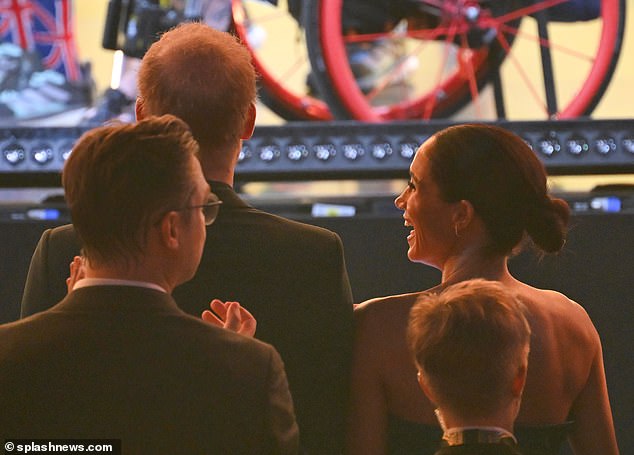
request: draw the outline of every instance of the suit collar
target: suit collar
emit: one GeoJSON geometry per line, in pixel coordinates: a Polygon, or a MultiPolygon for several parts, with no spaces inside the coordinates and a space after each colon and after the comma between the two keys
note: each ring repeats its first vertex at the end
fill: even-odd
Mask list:
{"type": "Polygon", "coordinates": [[[68,294],[62,301],[53,307],[50,311],[57,311],[73,313],[145,313],[183,314],[172,297],[166,293],[151,289],[133,286],[110,286],[104,285],[86,287],[77,289],[68,294]]]}
{"type": "Polygon", "coordinates": [[[166,293],[168,292],[156,283],[141,281],[123,279],[113,278],[83,278],[75,283],[74,289],[78,289],[83,287],[96,286],[133,286],[152,289],[166,293]]]}
{"type": "Polygon", "coordinates": [[[241,199],[231,186],[223,182],[210,180],[208,182],[211,187],[211,189],[223,202],[220,211],[220,216],[226,209],[247,208],[251,208],[251,206],[241,199]]]}

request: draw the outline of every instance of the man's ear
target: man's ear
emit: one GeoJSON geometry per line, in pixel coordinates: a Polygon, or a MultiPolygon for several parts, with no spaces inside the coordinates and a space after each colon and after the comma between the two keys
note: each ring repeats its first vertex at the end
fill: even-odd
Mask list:
{"type": "Polygon", "coordinates": [[[180,244],[180,229],[182,220],[178,212],[174,211],[171,211],[166,213],[160,221],[159,226],[159,230],[160,240],[164,246],[170,249],[177,249],[180,244]]]}
{"type": "Polygon", "coordinates": [[[437,402],[433,393],[431,389],[428,385],[425,380],[424,374],[422,370],[418,370],[417,377],[418,384],[425,395],[432,403],[436,404],[437,402]]]}
{"type": "Polygon", "coordinates": [[[146,116],[144,110],[144,102],[142,98],[137,96],[135,104],[135,115],[136,121],[144,120],[143,119],[147,117],[146,116]]]}
{"type": "Polygon", "coordinates": [[[522,395],[526,380],[528,366],[527,362],[523,362],[519,367],[511,385],[511,391],[514,397],[519,397],[522,395]]]}
{"type": "Polygon", "coordinates": [[[251,102],[247,116],[243,132],[240,139],[247,140],[252,137],[254,131],[256,120],[257,109],[255,104],[251,102]]]}

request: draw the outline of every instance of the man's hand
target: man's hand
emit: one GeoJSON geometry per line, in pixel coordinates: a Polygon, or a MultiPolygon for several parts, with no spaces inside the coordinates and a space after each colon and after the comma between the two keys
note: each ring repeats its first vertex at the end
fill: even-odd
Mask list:
{"type": "Polygon", "coordinates": [[[67,291],[69,293],[73,290],[75,283],[85,277],[84,262],[83,258],[80,256],[75,256],[70,264],[70,276],[66,279],[67,291]]]}
{"type": "Polygon", "coordinates": [[[225,328],[246,336],[253,337],[256,331],[257,321],[250,312],[240,306],[239,302],[223,302],[217,299],[213,299],[210,304],[211,311],[207,310],[203,311],[202,318],[205,321],[223,328],[225,328]]]}

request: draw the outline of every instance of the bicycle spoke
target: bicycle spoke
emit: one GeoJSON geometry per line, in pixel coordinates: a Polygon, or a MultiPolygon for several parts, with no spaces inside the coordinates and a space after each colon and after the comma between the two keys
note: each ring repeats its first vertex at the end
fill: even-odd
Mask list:
{"type": "Polygon", "coordinates": [[[595,61],[595,57],[578,51],[574,49],[558,44],[526,32],[521,31],[516,28],[505,25],[502,25],[500,30],[506,33],[509,33],[521,38],[539,43],[540,46],[545,46],[557,51],[586,61],[592,63],[595,61]]]}
{"type": "Polygon", "coordinates": [[[601,0],[600,10],[577,11],[576,5],[563,5],[567,0],[525,0],[520,2],[455,0],[418,0],[403,19],[393,31],[370,29],[372,33],[343,36],[341,26],[344,0],[307,0],[313,16],[319,18],[309,24],[323,24],[318,33],[312,33],[320,39],[309,41],[313,66],[320,65],[318,71],[325,98],[338,118],[353,118],[374,121],[408,118],[428,119],[453,115],[469,103],[473,103],[477,115],[496,115],[512,119],[569,118],[590,113],[604,93],[613,73],[622,43],[625,6],[625,0],[601,0]],[[373,83],[362,87],[352,71],[348,44],[354,43],[365,49],[377,49],[384,65],[373,73],[373,83]],[[386,56],[381,48],[387,41],[400,39],[398,51],[386,56]],[[422,64],[406,73],[399,56],[404,54],[406,59],[417,59],[422,64]],[[480,89],[493,83],[493,98],[480,96],[480,89]],[[506,90],[514,94],[527,93],[529,103],[521,96],[503,97],[506,90]],[[402,76],[409,91],[400,93],[402,76]],[[495,102],[494,112],[488,113],[488,101],[495,102]]]}
{"type": "Polygon", "coordinates": [[[507,58],[512,62],[528,89],[531,93],[535,99],[536,103],[540,106],[544,113],[548,115],[548,111],[536,89],[530,79],[527,75],[523,67],[519,63],[516,58],[510,51],[510,46],[508,42],[504,36],[500,34],[497,37],[498,42],[499,42],[507,54],[507,58]]]}
{"type": "Polygon", "coordinates": [[[279,77],[277,77],[280,81],[284,81],[292,77],[297,74],[297,72],[307,65],[307,60],[305,56],[298,56],[279,77]]]}
{"type": "MultiPolygon", "coordinates": [[[[435,40],[447,34],[451,31],[449,27],[438,27],[428,30],[419,30],[408,32],[406,36],[410,38],[422,40],[435,40]]],[[[468,30],[464,26],[460,27],[456,26],[454,29],[454,35],[460,33],[464,33],[468,30]]]]}
{"type": "Polygon", "coordinates": [[[246,0],[232,0],[232,17],[236,35],[244,42],[252,55],[253,63],[259,76],[260,100],[281,117],[290,120],[327,120],[332,118],[327,106],[324,102],[309,95],[306,82],[310,67],[305,40],[296,20],[289,14],[285,3],[275,4],[269,2],[246,0]],[[295,31],[295,39],[289,40],[286,36],[281,42],[279,38],[288,30],[295,31]]]}
{"type": "Polygon", "coordinates": [[[463,69],[466,69],[466,78],[469,85],[469,89],[478,117],[481,117],[481,108],[477,83],[475,72],[471,58],[472,51],[468,46],[467,38],[466,34],[461,34],[461,47],[458,52],[458,61],[460,64],[461,71],[464,75],[463,69]]]}
{"type": "Polygon", "coordinates": [[[449,31],[445,40],[444,52],[437,76],[436,81],[436,88],[432,91],[432,95],[425,105],[425,110],[422,118],[426,121],[430,119],[437,101],[444,93],[441,89],[442,85],[441,82],[443,74],[446,68],[450,52],[455,35],[455,22],[449,25],[449,31]]]}
{"type": "Polygon", "coordinates": [[[370,101],[373,100],[391,84],[395,82],[401,75],[404,70],[407,63],[407,59],[408,55],[400,58],[403,60],[397,64],[390,72],[380,78],[371,91],[366,94],[366,98],[370,101]]]}
{"type": "Polygon", "coordinates": [[[343,38],[344,42],[348,44],[357,43],[361,43],[378,41],[389,37],[392,35],[388,32],[382,32],[378,33],[369,33],[357,34],[359,33],[344,35],[343,38]]]}

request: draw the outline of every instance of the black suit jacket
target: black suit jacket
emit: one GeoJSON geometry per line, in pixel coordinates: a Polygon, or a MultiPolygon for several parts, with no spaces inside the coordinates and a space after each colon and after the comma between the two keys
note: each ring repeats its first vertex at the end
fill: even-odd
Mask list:
{"type": "Polygon", "coordinates": [[[96,286],[76,290],[50,310],[0,327],[0,438],[96,438],[121,439],[123,454],[229,454],[292,454],[297,452],[299,441],[291,400],[281,358],[270,345],[210,325],[181,311],[170,296],[159,291],[127,286],[96,286]]]}
{"type": "MultiPolygon", "coordinates": [[[[175,289],[173,295],[179,306],[188,313],[199,316],[212,298],[237,301],[254,314],[258,322],[256,337],[273,345],[284,361],[301,435],[302,447],[313,453],[336,453],[342,447],[352,341],[352,297],[344,260],[341,240],[335,233],[321,228],[296,222],[255,209],[247,204],[228,186],[222,183],[210,182],[212,189],[223,202],[216,222],[208,228],[205,249],[197,274],[191,281],[175,289]]],[[[65,295],[65,280],[72,257],[79,252],[79,243],[71,225],[45,231],[33,255],[20,310],[23,317],[48,308],[65,295]]]]}

